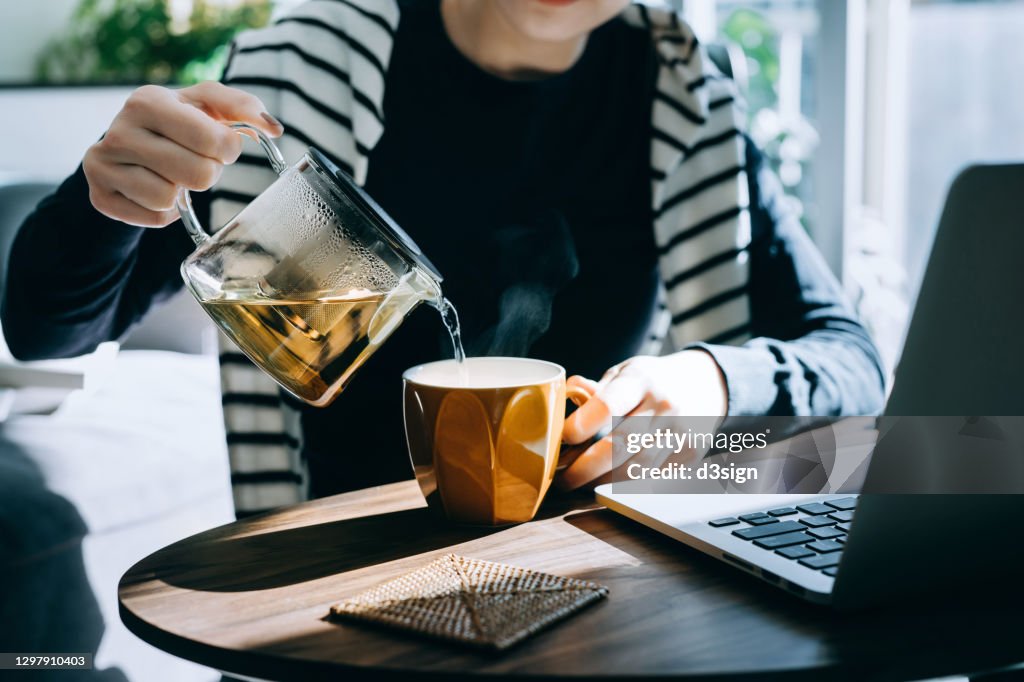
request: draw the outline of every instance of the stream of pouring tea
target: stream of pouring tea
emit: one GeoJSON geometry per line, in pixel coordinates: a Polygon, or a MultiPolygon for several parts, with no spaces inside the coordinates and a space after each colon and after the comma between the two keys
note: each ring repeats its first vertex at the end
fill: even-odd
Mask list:
{"type": "Polygon", "coordinates": [[[442,321],[448,332],[452,342],[454,357],[458,368],[460,383],[468,386],[468,376],[464,349],[461,340],[461,331],[457,312],[453,304],[446,298],[442,298],[435,305],[441,316],[442,321]]]}

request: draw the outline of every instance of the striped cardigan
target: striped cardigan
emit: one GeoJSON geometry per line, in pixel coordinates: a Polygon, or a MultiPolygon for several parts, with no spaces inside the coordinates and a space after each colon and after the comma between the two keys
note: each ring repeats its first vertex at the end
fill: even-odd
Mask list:
{"type": "MultiPolygon", "coordinates": [[[[650,152],[654,232],[663,284],[661,312],[650,334],[650,353],[659,352],[668,336],[674,349],[699,341],[738,344],[750,338],[747,249],[750,239],[742,106],[733,85],[710,61],[688,25],[671,12],[634,4],[621,14],[626,23],[651,34],[659,62],[652,112],[653,125],[650,152]]],[[[308,146],[316,146],[361,183],[365,182],[370,154],[384,131],[383,102],[390,54],[400,15],[396,0],[310,0],[270,27],[239,35],[223,82],[256,94],[286,128],[279,145],[288,161],[298,160],[308,146]]],[[[222,338],[222,390],[236,513],[243,515],[300,501],[308,496],[307,476],[301,456],[302,430],[296,403],[222,338]]],[[[223,225],[276,178],[263,157],[252,148],[227,170],[212,194],[211,224],[223,225]]]]}

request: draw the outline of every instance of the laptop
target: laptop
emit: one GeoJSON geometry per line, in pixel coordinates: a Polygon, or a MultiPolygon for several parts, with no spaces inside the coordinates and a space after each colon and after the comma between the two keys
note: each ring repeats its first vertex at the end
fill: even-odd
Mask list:
{"type": "Polygon", "coordinates": [[[860,494],[835,495],[649,494],[614,492],[615,483],[597,487],[597,500],[610,509],[808,601],[844,609],[866,607],[949,586],[993,583],[1024,570],[1024,544],[1015,539],[1024,513],[1024,494],[931,494],[952,491],[978,471],[997,472],[975,490],[1024,491],[1024,451],[1021,425],[1024,415],[1024,273],[1024,223],[1019,199],[1024,191],[1024,165],[989,165],[966,168],[950,188],[884,414],[878,421],[879,440],[868,465],[860,494]]]}

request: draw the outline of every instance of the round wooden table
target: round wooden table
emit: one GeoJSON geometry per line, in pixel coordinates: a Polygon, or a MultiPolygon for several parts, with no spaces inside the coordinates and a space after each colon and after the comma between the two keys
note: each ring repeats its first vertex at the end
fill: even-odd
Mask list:
{"type": "Polygon", "coordinates": [[[537,521],[503,529],[459,528],[437,520],[427,511],[414,481],[330,497],[216,528],[175,543],[142,560],[124,575],[119,588],[121,618],[138,637],[168,652],[240,678],[256,680],[350,680],[393,672],[439,678],[495,674],[531,678],[631,678],[643,675],[693,678],[774,677],[813,679],[906,679],[992,670],[1024,661],[1024,641],[1020,599],[1015,605],[946,595],[880,612],[845,615],[814,607],[579,497],[549,501],[537,521]],[[380,628],[325,620],[330,604],[418,567],[447,552],[597,581],[611,588],[609,597],[502,654],[494,654],[380,628]]]}

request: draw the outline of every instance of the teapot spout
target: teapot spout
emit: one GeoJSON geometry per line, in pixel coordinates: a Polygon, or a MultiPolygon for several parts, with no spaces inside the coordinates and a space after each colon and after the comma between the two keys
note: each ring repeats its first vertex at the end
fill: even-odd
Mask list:
{"type": "Polygon", "coordinates": [[[414,268],[400,278],[397,284],[385,297],[375,312],[368,328],[369,343],[379,345],[388,338],[410,312],[422,302],[427,302],[435,306],[441,299],[441,291],[439,283],[432,277],[418,268],[414,268]]]}
{"type": "Polygon", "coordinates": [[[443,298],[440,282],[433,276],[429,273],[418,267],[414,267],[410,273],[406,276],[410,278],[410,285],[415,289],[421,292],[422,300],[426,301],[433,304],[440,302],[443,298]]]}

